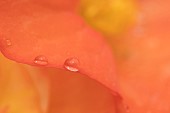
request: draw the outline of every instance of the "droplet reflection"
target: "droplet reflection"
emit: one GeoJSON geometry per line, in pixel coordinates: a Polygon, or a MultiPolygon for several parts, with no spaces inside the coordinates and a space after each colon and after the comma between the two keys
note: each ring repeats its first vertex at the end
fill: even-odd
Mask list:
{"type": "Polygon", "coordinates": [[[48,60],[45,56],[41,55],[37,56],[34,60],[34,63],[38,65],[42,65],[43,66],[48,64],[48,60]]]}
{"type": "Polygon", "coordinates": [[[6,40],[6,44],[7,46],[11,46],[12,45],[11,40],[7,39],[6,40]]]}
{"type": "Polygon", "coordinates": [[[80,70],[78,68],[79,64],[79,60],[76,58],[73,57],[71,58],[66,59],[65,63],[64,61],[64,67],[68,70],[73,72],[77,72],[80,70]]]}

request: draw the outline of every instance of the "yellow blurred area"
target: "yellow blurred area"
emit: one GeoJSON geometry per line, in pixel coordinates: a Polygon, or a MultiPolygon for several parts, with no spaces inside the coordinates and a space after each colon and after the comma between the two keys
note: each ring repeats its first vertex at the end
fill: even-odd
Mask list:
{"type": "Polygon", "coordinates": [[[135,1],[133,0],[81,0],[80,5],[80,12],[81,14],[90,25],[93,26],[93,27],[106,35],[111,36],[119,35],[120,34],[124,31],[135,21],[136,9],[135,1]]]}
{"type": "Polygon", "coordinates": [[[40,108],[39,100],[39,96],[31,78],[29,75],[28,71],[25,69],[19,64],[9,60],[5,58],[0,54],[0,108],[2,109],[6,109],[7,113],[41,113],[40,108]]]}

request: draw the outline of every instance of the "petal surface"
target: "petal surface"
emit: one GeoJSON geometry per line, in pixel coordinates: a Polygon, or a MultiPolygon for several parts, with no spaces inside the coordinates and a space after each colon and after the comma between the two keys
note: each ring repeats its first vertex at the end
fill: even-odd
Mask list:
{"type": "Polygon", "coordinates": [[[46,60],[48,60],[46,67],[54,67],[64,69],[64,63],[68,58],[72,57],[76,57],[80,61],[80,65],[78,65],[79,72],[87,75],[94,79],[99,81],[114,90],[116,90],[114,62],[113,56],[111,51],[109,47],[100,34],[93,30],[84,22],[82,18],[77,15],[74,11],[68,10],[67,11],[54,9],[49,7],[45,7],[42,5],[34,2],[17,0],[16,2],[6,2],[8,3],[1,2],[2,7],[0,12],[2,16],[0,18],[1,23],[0,26],[1,33],[0,40],[0,47],[1,51],[4,55],[10,59],[14,60],[21,63],[25,63],[31,65],[35,65],[35,58],[40,55],[45,56],[46,60]]]}
{"type": "Polygon", "coordinates": [[[116,58],[119,62],[119,82],[121,91],[120,95],[121,94],[128,105],[131,113],[170,113],[170,106],[169,104],[170,100],[169,96],[170,90],[170,83],[169,85],[170,78],[169,74],[170,66],[170,56],[169,51],[170,47],[169,44],[170,42],[169,37],[170,21],[169,5],[169,1],[165,0],[164,2],[157,0],[154,1],[150,0],[148,1],[140,1],[139,9],[139,13],[138,20],[134,28],[125,35],[117,44],[117,51],[122,50],[121,52],[119,51],[119,57],[116,58]]]}

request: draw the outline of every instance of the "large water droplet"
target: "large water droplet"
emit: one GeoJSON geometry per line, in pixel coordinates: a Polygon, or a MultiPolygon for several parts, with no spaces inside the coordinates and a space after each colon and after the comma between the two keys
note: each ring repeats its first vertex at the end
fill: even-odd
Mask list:
{"type": "Polygon", "coordinates": [[[48,64],[48,60],[45,56],[41,55],[37,56],[34,60],[34,63],[38,65],[47,65],[48,64]]]}
{"type": "Polygon", "coordinates": [[[78,72],[80,70],[78,68],[79,64],[79,60],[76,58],[73,57],[71,58],[66,59],[65,64],[64,62],[64,67],[68,70],[74,72],[78,72]]]}

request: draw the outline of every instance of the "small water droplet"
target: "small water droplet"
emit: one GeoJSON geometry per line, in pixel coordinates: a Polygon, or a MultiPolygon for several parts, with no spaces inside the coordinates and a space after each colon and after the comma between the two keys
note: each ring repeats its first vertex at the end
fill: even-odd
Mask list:
{"type": "Polygon", "coordinates": [[[79,63],[79,60],[76,58],[73,57],[71,58],[66,59],[65,64],[64,62],[64,67],[68,70],[74,72],[78,72],[79,71],[78,67],[79,63]]]}
{"type": "Polygon", "coordinates": [[[124,105],[125,111],[128,113],[130,112],[130,110],[128,105],[124,105]]]}
{"type": "Polygon", "coordinates": [[[45,56],[41,55],[37,56],[34,60],[34,63],[40,65],[47,65],[48,64],[48,60],[45,56]]]}
{"type": "Polygon", "coordinates": [[[6,44],[7,46],[11,46],[12,45],[11,40],[7,39],[6,40],[6,44]]]}
{"type": "Polygon", "coordinates": [[[114,91],[112,91],[112,94],[117,98],[121,100],[122,100],[122,98],[118,92],[114,91]]]}

